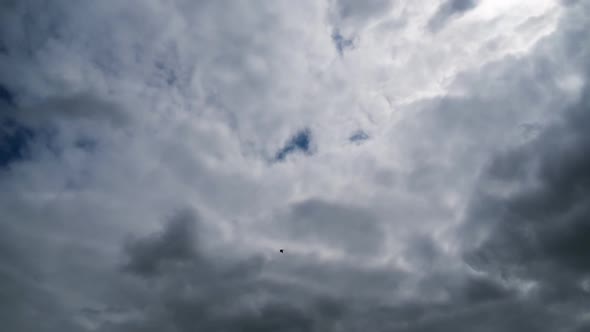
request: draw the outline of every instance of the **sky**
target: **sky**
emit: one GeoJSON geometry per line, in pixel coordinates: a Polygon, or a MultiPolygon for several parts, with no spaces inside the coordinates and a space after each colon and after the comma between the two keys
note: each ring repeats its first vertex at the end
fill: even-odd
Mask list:
{"type": "Polygon", "coordinates": [[[522,331],[580,332],[590,330],[590,133],[590,0],[327,0],[275,1],[137,0],[121,1],[7,0],[0,2],[0,331],[62,332],[309,331],[333,332],[522,331]]]}

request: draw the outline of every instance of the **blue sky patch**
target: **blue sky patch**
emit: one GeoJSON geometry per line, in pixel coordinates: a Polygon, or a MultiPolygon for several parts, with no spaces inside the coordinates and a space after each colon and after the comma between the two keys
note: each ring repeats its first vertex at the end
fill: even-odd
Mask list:
{"type": "Polygon", "coordinates": [[[300,131],[291,138],[284,147],[277,152],[275,156],[275,161],[283,161],[287,155],[300,151],[306,154],[310,153],[311,134],[310,130],[306,128],[300,131]]]}
{"type": "Polygon", "coordinates": [[[369,139],[369,135],[363,131],[361,130],[359,130],[355,132],[349,137],[349,141],[352,142],[361,142],[366,140],[369,139]]]}
{"type": "Polygon", "coordinates": [[[35,135],[32,129],[22,125],[11,119],[3,119],[0,123],[0,168],[6,168],[12,163],[16,161],[22,160],[27,158],[29,144],[35,135]]]}
{"type": "Polygon", "coordinates": [[[350,49],[354,47],[353,40],[351,39],[347,39],[341,35],[339,31],[337,30],[333,32],[332,36],[331,36],[335,46],[339,54],[342,55],[345,49],[350,49]]]}
{"type": "Polygon", "coordinates": [[[14,94],[7,88],[1,83],[0,84],[0,102],[6,103],[7,104],[11,106],[14,106],[14,94]]]}

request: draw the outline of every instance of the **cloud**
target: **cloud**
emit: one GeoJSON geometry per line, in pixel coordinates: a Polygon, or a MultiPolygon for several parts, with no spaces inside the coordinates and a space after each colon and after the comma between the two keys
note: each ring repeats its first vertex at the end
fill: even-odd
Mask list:
{"type": "Polygon", "coordinates": [[[6,87],[2,84],[0,84],[0,101],[9,106],[14,106],[14,97],[13,93],[10,92],[7,87],[6,87]]]}
{"type": "Polygon", "coordinates": [[[315,199],[310,199],[293,205],[289,218],[285,227],[290,230],[290,236],[299,239],[298,242],[310,241],[315,243],[343,249],[350,255],[376,255],[383,244],[384,238],[377,219],[371,212],[365,209],[331,203],[315,199]]]}
{"type": "MultiPolygon", "coordinates": [[[[580,152],[588,149],[589,137],[584,128],[589,122],[588,112],[590,92],[586,82],[576,102],[559,110],[559,119],[545,126],[534,138],[514,147],[495,154],[485,169],[467,211],[467,222],[460,233],[465,247],[464,259],[476,269],[506,280],[514,280],[521,284],[531,302],[543,303],[543,307],[556,309],[562,317],[569,317],[567,325],[574,330],[583,328],[585,311],[589,299],[583,286],[588,274],[587,253],[588,215],[588,159],[585,154],[580,152]]],[[[588,76],[587,55],[579,57],[584,63],[583,69],[588,76]]],[[[572,38],[576,35],[575,30],[570,30],[572,38]]],[[[575,51],[587,54],[588,49],[575,51]]],[[[572,39],[565,39],[568,44],[572,39]]]]}
{"type": "Polygon", "coordinates": [[[432,31],[436,31],[442,28],[446,24],[448,20],[455,16],[461,15],[470,10],[476,7],[479,1],[477,0],[447,0],[441,4],[437,11],[432,18],[428,21],[428,26],[432,31]]]}
{"type": "Polygon", "coordinates": [[[143,304],[137,303],[135,309],[142,310],[141,319],[123,324],[110,323],[103,326],[107,330],[121,330],[142,331],[154,329],[175,329],[186,331],[196,328],[220,328],[228,331],[261,330],[277,330],[281,331],[304,330],[312,328],[319,317],[316,309],[323,313],[330,304],[328,297],[314,304],[316,300],[312,297],[299,304],[284,300],[293,292],[297,292],[300,286],[286,284],[263,275],[263,268],[267,263],[260,257],[250,257],[237,260],[227,253],[211,251],[204,246],[193,246],[203,234],[196,231],[201,223],[194,213],[180,212],[167,223],[161,234],[149,236],[132,243],[126,248],[129,258],[124,270],[138,277],[143,281],[138,285],[141,292],[151,289],[154,294],[147,299],[142,299],[143,304]]]}
{"type": "Polygon", "coordinates": [[[336,27],[353,27],[357,29],[363,28],[368,23],[372,20],[378,19],[386,14],[394,5],[394,1],[388,0],[371,0],[361,3],[349,0],[339,0],[331,2],[331,10],[333,17],[333,21],[336,27]]]}
{"type": "MultiPolygon", "coordinates": [[[[541,132],[532,142],[501,154],[490,163],[479,194],[474,200],[469,218],[475,221],[489,221],[484,226],[488,231],[483,242],[468,254],[476,266],[537,283],[540,292],[554,292],[559,289],[562,297],[570,286],[560,288],[566,285],[579,284],[584,280],[589,268],[585,254],[588,241],[586,237],[588,225],[586,221],[590,212],[587,208],[589,178],[588,169],[590,160],[580,152],[588,148],[590,140],[584,129],[589,120],[587,112],[589,92],[586,88],[579,103],[564,113],[565,118],[562,123],[552,125],[541,132]],[[489,192],[483,188],[499,188],[489,192]]],[[[479,230],[479,226],[474,226],[473,231],[479,230]]]]}
{"type": "Polygon", "coordinates": [[[130,244],[127,249],[130,257],[129,262],[125,265],[125,269],[137,275],[149,277],[158,273],[166,263],[182,263],[195,257],[196,256],[194,244],[195,239],[193,227],[195,226],[194,215],[187,211],[176,216],[167,227],[163,233],[150,238],[141,240],[130,244]]]}
{"type": "Polygon", "coordinates": [[[73,4],[68,2],[16,1],[3,3],[0,12],[0,112],[2,119],[0,151],[0,321],[5,329],[19,331],[252,331],[523,331],[581,331],[587,324],[589,278],[586,260],[586,169],[589,48],[581,46],[588,29],[587,2],[521,1],[446,1],[434,9],[431,1],[314,1],[231,4],[215,1],[146,1],[73,4]]]}

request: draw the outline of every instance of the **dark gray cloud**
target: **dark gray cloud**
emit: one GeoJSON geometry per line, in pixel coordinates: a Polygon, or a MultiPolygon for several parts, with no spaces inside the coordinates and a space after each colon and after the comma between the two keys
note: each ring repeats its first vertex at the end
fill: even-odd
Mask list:
{"type": "Polygon", "coordinates": [[[128,115],[116,104],[99,96],[90,94],[74,94],[63,97],[59,96],[46,98],[34,103],[29,106],[19,108],[14,112],[14,116],[20,121],[27,124],[39,126],[51,124],[58,122],[92,121],[94,124],[105,123],[118,127],[124,125],[129,119],[128,115]]]}
{"type": "Polygon", "coordinates": [[[196,329],[212,329],[228,331],[309,331],[314,329],[322,314],[331,317],[340,313],[342,305],[331,302],[328,297],[320,298],[312,294],[295,294],[299,292],[306,292],[305,288],[263,275],[263,269],[268,263],[261,257],[245,257],[237,259],[231,252],[240,248],[230,248],[230,253],[214,252],[198,244],[205,234],[199,231],[201,222],[195,213],[183,211],[171,218],[161,233],[134,240],[127,245],[128,260],[125,264],[124,271],[138,277],[136,286],[140,293],[148,291],[141,298],[142,303],[135,303],[132,309],[141,311],[141,319],[122,323],[107,323],[101,328],[107,331],[136,331],[167,330],[190,331],[196,329]]]}
{"type": "Polygon", "coordinates": [[[440,29],[451,19],[456,16],[461,15],[474,8],[479,4],[479,0],[447,0],[441,4],[437,11],[432,18],[428,21],[428,26],[431,31],[436,31],[440,29]]]}
{"type": "MultiPolygon", "coordinates": [[[[357,47],[360,39],[360,32],[370,24],[377,22],[387,16],[394,9],[400,7],[399,1],[390,0],[371,0],[362,2],[346,0],[337,0],[333,1],[329,1],[329,6],[328,17],[332,30],[331,38],[338,53],[342,56],[345,51],[357,47]]],[[[404,19],[400,18],[394,21],[398,24],[403,24],[404,19]]]]}
{"type": "MultiPolygon", "coordinates": [[[[562,295],[567,294],[567,289],[583,281],[590,269],[588,252],[590,209],[590,159],[583,151],[590,149],[590,138],[585,128],[590,122],[588,110],[590,105],[590,90],[586,89],[578,105],[564,112],[564,121],[547,128],[531,143],[499,155],[490,163],[478,194],[471,205],[469,218],[471,222],[466,228],[475,233],[482,227],[486,229],[484,242],[468,254],[469,259],[478,267],[538,282],[541,291],[558,292],[562,295]]],[[[468,232],[467,237],[474,236],[468,232]]]]}
{"type": "Polygon", "coordinates": [[[490,162],[482,176],[468,210],[467,221],[461,234],[465,249],[465,261],[476,269],[506,280],[518,280],[529,285],[527,306],[536,310],[550,309],[560,314],[555,319],[566,320],[559,328],[570,330],[583,329],[584,320],[590,300],[590,294],[584,286],[590,274],[589,256],[590,248],[590,159],[585,151],[590,150],[590,136],[586,129],[590,122],[590,90],[587,85],[582,91],[579,101],[575,105],[559,111],[561,119],[543,129],[532,141],[496,155],[490,162]]]}
{"type": "Polygon", "coordinates": [[[336,204],[316,199],[311,199],[298,203],[293,206],[285,225],[290,231],[290,236],[303,241],[309,241],[346,250],[347,254],[376,255],[383,244],[384,238],[379,220],[369,210],[357,207],[336,204]]]}
{"type": "Polygon", "coordinates": [[[372,0],[361,2],[350,0],[339,0],[335,2],[335,3],[339,16],[344,19],[348,19],[352,18],[360,20],[367,20],[376,16],[383,14],[387,9],[391,8],[393,4],[391,0],[372,0]]]}
{"type": "MultiPolygon", "coordinates": [[[[3,215],[0,219],[0,319],[4,329],[22,332],[68,330],[77,331],[83,329],[72,318],[64,304],[44,283],[46,274],[43,263],[44,259],[49,259],[47,254],[56,248],[49,249],[40,244],[36,234],[32,231],[27,232],[27,228],[32,226],[32,222],[27,219],[25,225],[12,222],[11,214],[6,205],[7,199],[3,199],[3,215]]],[[[58,273],[68,273],[64,270],[58,273]]]]}
{"type": "Polygon", "coordinates": [[[141,276],[150,277],[161,272],[162,269],[166,269],[168,264],[182,264],[196,258],[196,238],[194,232],[197,216],[192,212],[186,211],[176,215],[166,228],[162,234],[158,234],[148,238],[135,241],[128,245],[127,250],[130,260],[125,266],[125,270],[141,276]]]}
{"type": "MultiPolygon", "coordinates": [[[[138,280],[131,285],[140,296],[123,306],[115,302],[113,306],[124,312],[139,312],[138,318],[125,320],[121,322],[103,321],[100,331],[146,331],[167,330],[190,331],[196,328],[232,331],[346,331],[357,328],[373,328],[398,331],[435,331],[442,327],[459,331],[492,331],[496,329],[515,331],[525,328],[533,328],[540,331],[552,331],[564,323],[560,317],[528,302],[520,300],[514,290],[499,281],[476,275],[466,276],[452,272],[444,274],[439,267],[429,271],[420,279],[419,288],[424,298],[409,300],[392,300],[382,290],[387,289],[389,294],[401,294],[417,276],[400,271],[358,267],[323,262],[297,255],[281,255],[272,261],[257,257],[232,258],[231,254],[215,252],[197,245],[201,236],[197,230],[201,221],[192,214],[181,212],[166,223],[163,231],[131,242],[127,247],[128,262],[124,271],[133,275],[138,280]],[[451,297],[443,300],[432,299],[429,291],[435,294],[442,291],[451,297]],[[554,321],[540,321],[534,318],[541,314],[554,321]],[[299,276],[295,283],[289,276],[299,276]],[[316,291],[310,286],[315,284],[320,287],[316,291]],[[156,274],[155,266],[162,267],[156,274]],[[150,268],[128,268],[133,266],[150,268]]],[[[431,247],[431,240],[423,239],[421,249],[415,246],[411,249],[414,254],[431,258],[439,250],[431,247]]]]}
{"type": "Polygon", "coordinates": [[[67,97],[46,98],[30,106],[18,107],[13,104],[6,108],[0,108],[0,168],[6,168],[15,162],[32,160],[44,154],[59,155],[70,149],[80,149],[90,153],[96,150],[100,139],[98,132],[102,126],[109,126],[120,128],[129,120],[125,113],[121,112],[119,107],[112,103],[90,95],[75,95],[67,97]]]}
{"type": "Polygon", "coordinates": [[[0,84],[0,102],[7,105],[8,106],[14,106],[15,101],[15,97],[13,93],[6,87],[1,83],[0,84]]]}

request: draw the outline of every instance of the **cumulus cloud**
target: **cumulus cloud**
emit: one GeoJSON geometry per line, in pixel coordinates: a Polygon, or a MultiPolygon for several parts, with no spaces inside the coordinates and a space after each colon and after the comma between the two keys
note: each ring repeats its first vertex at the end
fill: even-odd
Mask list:
{"type": "Polygon", "coordinates": [[[78,3],[30,0],[1,2],[0,17],[0,325],[9,331],[350,331],[584,331],[588,326],[588,165],[589,49],[584,43],[588,28],[588,1],[439,1],[322,1],[233,3],[216,1],[149,1],[78,3]]]}

